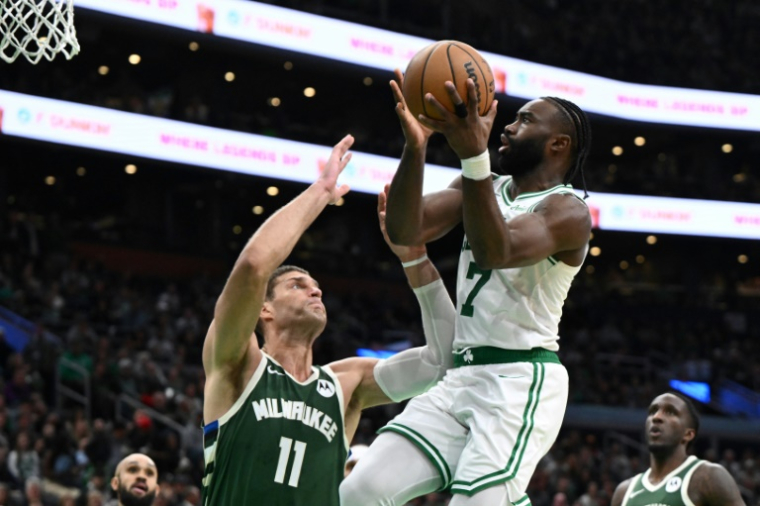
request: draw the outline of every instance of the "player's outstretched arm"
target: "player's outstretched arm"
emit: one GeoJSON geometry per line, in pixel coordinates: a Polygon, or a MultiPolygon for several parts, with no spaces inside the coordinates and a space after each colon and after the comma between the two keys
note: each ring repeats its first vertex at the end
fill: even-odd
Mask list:
{"type": "Polygon", "coordinates": [[[367,407],[403,400],[426,391],[441,379],[447,370],[453,366],[452,348],[454,333],[455,308],[435,266],[426,257],[426,250],[424,246],[406,247],[393,244],[388,237],[385,228],[385,210],[388,186],[378,197],[378,215],[381,230],[386,241],[401,262],[407,264],[404,270],[408,280],[420,304],[426,345],[402,352],[386,360],[359,358],[348,358],[329,365],[339,375],[348,407],[346,414],[346,425],[350,434],[355,429],[361,410],[367,407]]]}
{"type": "Polygon", "coordinates": [[[397,81],[391,81],[390,85],[396,102],[395,110],[399,118],[406,141],[398,169],[394,177],[388,197],[388,233],[394,243],[400,245],[411,245],[424,244],[442,236],[461,221],[461,185],[456,182],[449,189],[422,197],[425,158],[428,141],[433,132],[424,126],[409,112],[401,90],[403,86],[403,75],[397,68],[395,72],[397,81]]]}
{"type": "Polygon", "coordinates": [[[705,463],[696,469],[691,481],[689,493],[690,497],[695,504],[701,506],[745,506],[745,503],[734,479],[722,465],[710,463],[705,463]]]}
{"type": "MultiPolygon", "coordinates": [[[[477,163],[484,164],[484,170],[479,170],[477,176],[467,171],[463,161],[462,194],[462,214],[466,235],[476,263],[480,269],[497,269],[532,265],[552,255],[585,249],[591,229],[591,220],[586,205],[572,195],[550,195],[531,213],[527,213],[505,223],[494,194],[490,176],[487,143],[496,113],[496,100],[484,117],[479,115],[476,89],[472,80],[468,78],[467,85],[469,99],[466,117],[462,118],[448,111],[430,94],[425,98],[443,119],[438,121],[421,115],[420,122],[432,129],[445,135],[450,146],[462,160],[484,157],[477,163]]],[[[446,88],[454,104],[463,102],[452,83],[447,81],[446,88]]],[[[578,255],[579,262],[584,255],[578,255]]]]}
{"type": "Polygon", "coordinates": [[[626,493],[633,479],[629,479],[620,483],[614,492],[613,496],[611,500],[611,506],[621,506],[626,493]]]}
{"type": "Polygon", "coordinates": [[[215,307],[214,318],[205,340],[203,352],[203,362],[207,375],[220,369],[239,366],[246,357],[249,346],[255,347],[255,362],[261,358],[256,342],[250,338],[255,328],[264,301],[266,284],[270,275],[288,256],[303,233],[329,203],[333,203],[349,191],[346,185],[336,187],[337,178],[350,160],[351,154],[347,152],[355,140],[349,134],[335,146],[318,180],[292,201],[272,215],[253,235],[243,249],[235,264],[215,307]]]}
{"type": "Polygon", "coordinates": [[[424,392],[437,383],[453,365],[452,349],[454,334],[455,308],[437,270],[427,257],[425,247],[408,247],[395,245],[389,238],[386,228],[386,209],[388,186],[378,195],[378,216],[381,230],[386,243],[402,263],[407,279],[417,298],[420,306],[426,345],[402,352],[386,360],[378,362],[372,369],[372,376],[365,377],[359,395],[365,407],[391,401],[399,402],[424,392]]]}

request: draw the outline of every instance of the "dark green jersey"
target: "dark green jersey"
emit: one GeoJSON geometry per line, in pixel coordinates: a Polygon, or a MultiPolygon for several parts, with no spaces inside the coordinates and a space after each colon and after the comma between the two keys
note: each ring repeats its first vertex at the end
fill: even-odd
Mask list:
{"type": "Polygon", "coordinates": [[[225,415],[204,427],[205,471],[203,481],[203,506],[339,506],[338,488],[342,478],[347,452],[347,443],[344,431],[342,391],[335,375],[328,369],[314,366],[312,376],[303,383],[298,382],[266,354],[240,397],[225,415]]]}
{"type": "Polygon", "coordinates": [[[651,469],[634,477],[623,499],[622,506],[695,506],[688,496],[688,489],[691,477],[698,466],[705,462],[693,456],[690,456],[657,485],[650,485],[649,478],[651,469]]]}

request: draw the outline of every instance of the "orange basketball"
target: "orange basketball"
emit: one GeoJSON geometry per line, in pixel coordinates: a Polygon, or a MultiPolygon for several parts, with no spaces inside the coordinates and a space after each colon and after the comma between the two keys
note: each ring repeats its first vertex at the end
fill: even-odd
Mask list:
{"type": "Polygon", "coordinates": [[[402,91],[410,112],[416,117],[421,114],[437,119],[442,119],[424,99],[425,93],[430,93],[450,111],[454,113],[454,107],[444,87],[444,81],[452,81],[466,105],[468,102],[468,95],[466,87],[466,78],[472,78],[475,84],[479,103],[479,112],[481,116],[487,112],[494,98],[495,86],[492,70],[486,60],[473,48],[467,44],[458,41],[444,40],[432,44],[424,48],[413,57],[406,69],[402,91]]]}

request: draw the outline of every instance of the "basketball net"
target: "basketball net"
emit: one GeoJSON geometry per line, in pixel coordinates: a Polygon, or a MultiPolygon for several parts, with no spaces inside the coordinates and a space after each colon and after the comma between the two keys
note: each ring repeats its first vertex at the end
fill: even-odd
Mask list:
{"type": "Polygon", "coordinates": [[[14,62],[19,55],[23,55],[34,65],[43,57],[50,61],[59,53],[63,53],[68,60],[77,54],[80,50],[73,21],[74,17],[73,0],[0,0],[0,58],[9,63],[14,62]]]}

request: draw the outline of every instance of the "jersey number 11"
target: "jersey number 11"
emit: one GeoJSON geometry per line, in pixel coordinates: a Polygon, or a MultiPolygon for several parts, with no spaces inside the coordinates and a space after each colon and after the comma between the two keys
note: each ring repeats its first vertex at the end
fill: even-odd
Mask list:
{"type": "Polygon", "coordinates": [[[305,453],[306,443],[299,441],[294,442],[291,438],[282,437],[280,441],[280,453],[274,481],[283,485],[287,466],[289,461],[291,447],[295,456],[288,483],[292,487],[297,487],[301,471],[305,453]]]}

